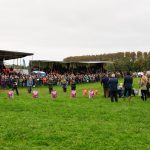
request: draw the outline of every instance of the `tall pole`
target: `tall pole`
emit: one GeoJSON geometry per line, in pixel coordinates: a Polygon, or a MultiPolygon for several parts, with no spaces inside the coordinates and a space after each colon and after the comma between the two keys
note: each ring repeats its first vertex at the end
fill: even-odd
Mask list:
{"type": "Polygon", "coordinates": [[[18,57],[17,59],[17,70],[18,68],[18,57]]]}
{"type": "Polygon", "coordinates": [[[20,67],[21,65],[21,57],[20,59],[20,67]]]}
{"type": "Polygon", "coordinates": [[[39,72],[40,70],[40,60],[39,62],[39,72]]]}
{"type": "Polygon", "coordinates": [[[15,65],[14,62],[15,64],[15,59],[13,59],[13,69],[15,69],[15,65]]]}
{"type": "Polygon", "coordinates": [[[3,58],[2,66],[3,65],[5,65],[5,58],[3,58]]]}

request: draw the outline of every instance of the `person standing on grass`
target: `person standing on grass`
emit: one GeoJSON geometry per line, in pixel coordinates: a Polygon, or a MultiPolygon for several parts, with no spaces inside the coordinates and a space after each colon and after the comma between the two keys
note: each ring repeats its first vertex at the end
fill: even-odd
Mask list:
{"type": "Polygon", "coordinates": [[[47,84],[48,82],[49,93],[50,95],[53,89],[53,79],[52,75],[49,75],[48,80],[47,84]]]}
{"type": "Polygon", "coordinates": [[[108,84],[109,78],[107,74],[104,74],[104,75],[101,80],[101,85],[103,85],[104,96],[105,98],[109,97],[109,85],[108,84]]]}
{"type": "Polygon", "coordinates": [[[66,92],[67,90],[67,81],[63,75],[61,79],[61,83],[63,90],[63,92],[66,92]]]}
{"type": "Polygon", "coordinates": [[[140,84],[141,94],[141,99],[144,101],[148,100],[147,99],[147,86],[148,80],[146,75],[143,75],[140,80],[140,84]]]}
{"type": "Polygon", "coordinates": [[[150,84],[150,79],[148,77],[147,88],[147,95],[149,99],[150,97],[150,90],[149,92],[150,84]]]}
{"type": "Polygon", "coordinates": [[[70,81],[71,89],[72,90],[76,90],[76,82],[74,77],[72,77],[70,81]]]}
{"type": "Polygon", "coordinates": [[[17,95],[19,96],[18,87],[18,81],[17,77],[13,77],[12,80],[12,90],[14,91],[15,90],[17,95]]]}
{"type": "Polygon", "coordinates": [[[111,77],[108,82],[110,93],[111,102],[115,102],[113,101],[118,102],[118,94],[117,96],[118,89],[118,80],[115,76],[115,74],[112,74],[111,77]]]}
{"type": "Polygon", "coordinates": [[[33,84],[33,80],[32,77],[28,77],[27,82],[28,93],[31,93],[33,84]]]}
{"type": "Polygon", "coordinates": [[[129,102],[131,99],[132,89],[133,79],[130,73],[131,72],[127,72],[126,76],[124,78],[124,85],[123,83],[124,89],[124,98],[128,96],[129,102]]]}

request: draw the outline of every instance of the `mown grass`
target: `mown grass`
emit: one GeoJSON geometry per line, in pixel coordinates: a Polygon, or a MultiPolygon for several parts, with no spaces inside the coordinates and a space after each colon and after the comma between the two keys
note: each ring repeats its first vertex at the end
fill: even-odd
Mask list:
{"type": "MultiPolygon", "coordinates": [[[[55,87],[58,93],[58,97],[55,101],[49,96],[47,87],[36,88],[39,92],[40,97],[37,99],[33,99],[32,96],[27,93],[27,89],[19,89],[20,96],[15,96],[14,100],[9,100],[7,97],[7,91],[2,91],[1,89],[0,96],[0,149],[17,150],[39,149],[43,150],[60,149],[64,150],[71,149],[80,149],[84,150],[86,149],[103,150],[107,149],[116,150],[125,150],[129,149],[138,150],[150,150],[150,103],[149,99],[145,102],[141,101],[140,96],[133,97],[131,103],[126,100],[120,99],[118,103],[111,103],[110,100],[103,97],[103,91],[100,83],[92,83],[88,84],[77,85],[77,99],[70,98],[70,87],[68,86],[67,93],[63,93],[61,87],[55,87]],[[91,100],[83,96],[82,92],[84,88],[88,89],[93,88],[98,89],[99,92],[97,97],[95,97],[91,100]]],[[[138,80],[134,80],[134,86],[138,88],[138,80]]]]}

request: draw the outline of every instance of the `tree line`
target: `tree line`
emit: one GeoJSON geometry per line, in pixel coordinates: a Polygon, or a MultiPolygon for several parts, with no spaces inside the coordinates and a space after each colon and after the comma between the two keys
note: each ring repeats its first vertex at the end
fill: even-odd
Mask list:
{"type": "Polygon", "coordinates": [[[121,52],[105,54],[95,55],[91,55],[77,56],[63,58],[65,59],[63,60],[69,62],[74,61],[111,61],[114,63],[112,64],[107,64],[104,66],[106,70],[113,71],[146,71],[150,70],[150,52],[143,52],[140,51],[136,52],[121,52]]]}

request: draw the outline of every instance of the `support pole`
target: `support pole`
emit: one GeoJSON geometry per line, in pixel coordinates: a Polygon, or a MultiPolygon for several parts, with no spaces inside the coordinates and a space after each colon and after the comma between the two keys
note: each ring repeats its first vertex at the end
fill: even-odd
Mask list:
{"type": "Polygon", "coordinates": [[[39,62],[39,72],[40,70],[40,60],[39,62]]]}
{"type": "Polygon", "coordinates": [[[18,57],[17,59],[17,70],[18,68],[18,57]]]}
{"type": "Polygon", "coordinates": [[[20,59],[20,67],[21,65],[21,57],[20,59]]]}
{"type": "Polygon", "coordinates": [[[13,69],[15,69],[15,59],[13,59],[13,69]]]}

